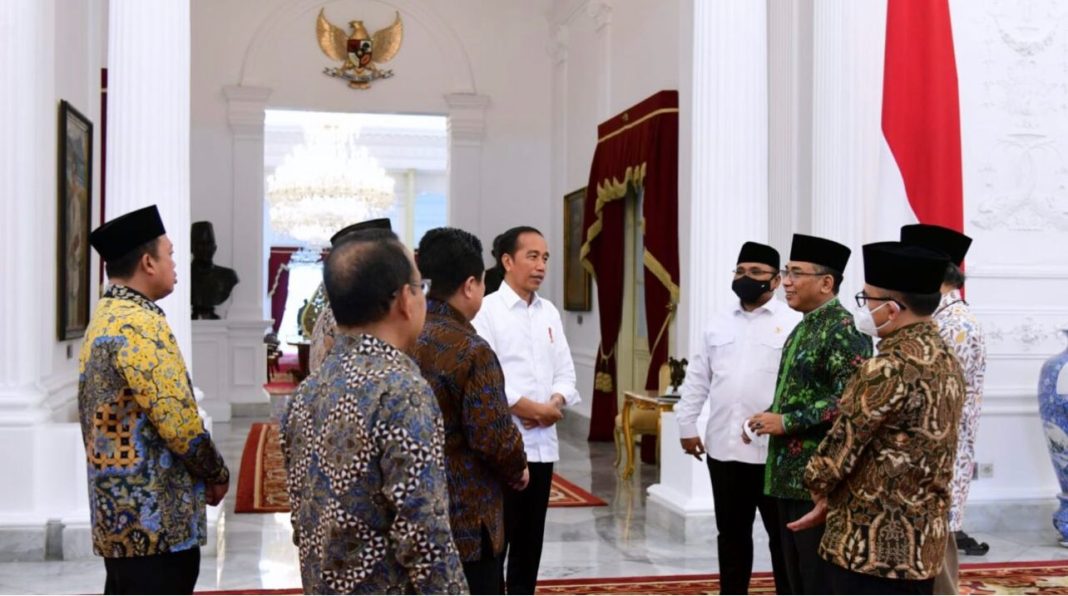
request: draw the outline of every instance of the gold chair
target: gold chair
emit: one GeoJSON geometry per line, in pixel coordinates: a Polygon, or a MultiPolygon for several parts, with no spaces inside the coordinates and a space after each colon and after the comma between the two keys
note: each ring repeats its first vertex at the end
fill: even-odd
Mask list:
{"type": "MultiPolygon", "coordinates": [[[[660,408],[653,403],[651,407],[648,401],[636,398],[637,392],[632,395],[625,395],[622,411],[615,418],[614,438],[616,455],[613,467],[618,467],[623,458],[623,447],[629,449],[627,456],[627,464],[621,474],[624,479],[628,478],[632,475],[634,467],[633,459],[633,452],[637,438],[643,435],[657,435],[657,461],[659,461],[660,408]]],[[[670,369],[666,363],[659,368],[659,383],[658,394],[664,394],[670,382],[670,369]]]]}

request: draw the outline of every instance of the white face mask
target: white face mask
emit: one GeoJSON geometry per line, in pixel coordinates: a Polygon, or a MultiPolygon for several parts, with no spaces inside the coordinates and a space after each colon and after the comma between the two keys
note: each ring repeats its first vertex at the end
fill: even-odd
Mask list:
{"type": "Polygon", "coordinates": [[[873,310],[870,310],[866,307],[861,307],[854,315],[854,320],[856,328],[863,333],[873,337],[879,337],[878,331],[890,323],[889,319],[881,325],[876,325],[873,317],[873,313],[887,306],[890,302],[886,302],[873,310]]]}

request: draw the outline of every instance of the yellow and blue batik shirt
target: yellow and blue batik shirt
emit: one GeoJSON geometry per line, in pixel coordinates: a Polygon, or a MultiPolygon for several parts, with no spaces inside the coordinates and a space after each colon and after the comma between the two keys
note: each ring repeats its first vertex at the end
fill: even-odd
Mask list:
{"type": "Polygon", "coordinates": [[[94,553],[109,558],[153,555],[190,549],[206,543],[205,483],[217,484],[229,481],[229,471],[200,419],[184,360],[162,310],[144,295],[124,286],[111,286],[101,300],[90,322],[80,355],[79,410],[88,463],[88,479],[94,553]]]}

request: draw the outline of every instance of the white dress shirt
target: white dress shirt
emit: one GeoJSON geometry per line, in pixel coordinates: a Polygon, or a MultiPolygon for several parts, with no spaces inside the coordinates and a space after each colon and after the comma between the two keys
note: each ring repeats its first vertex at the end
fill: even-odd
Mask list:
{"type": "Polygon", "coordinates": [[[697,421],[705,402],[709,401],[709,417],[704,442],[708,456],[721,461],[735,461],[754,464],[764,464],[767,456],[767,437],[761,437],[746,445],[741,439],[743,421],[752,415],[766,410],[773,402],[783,343],[803,316],[774,296],[769,302],[749,313],[738,302],[730,309],[716,314],[702,337],[701,348],[688,365],[679,402],[674,409],[679,425],[681,438],[699,437],[697,421]]]}
{"type": "MultiPolygon", "coordinates": [[[[558,310],[552,303],[535,294],[529,306],[507,283],[502,283],[498,291],[486,297],[478,314],[472,322],[477,331],[489,344],[496,353],[503,370],[505,381],[505,392],[510,408],[523,397],[538,403],[548,403],[554,393],[562,394],[568,407],[580,402],[573,362],[558,310]]],[[[522,434],[528,461],[545,463],[559,461],[559,450],[556,426],[526,430],[514,415],[513,420],[522,434]]]]}

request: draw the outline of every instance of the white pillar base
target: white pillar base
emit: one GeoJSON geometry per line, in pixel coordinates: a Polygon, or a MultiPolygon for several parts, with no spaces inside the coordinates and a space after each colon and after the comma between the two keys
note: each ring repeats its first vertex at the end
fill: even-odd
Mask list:
{"type": "MultiPolygon", "coordinates": [[[[85,451],[79,423],[53,423],[30,427],[10,426],[0,427],[0,463],[7,472],[5,479],[10,486],[22,486],[25,490],[9,492],[4,498],[8,501],[0,511],[0,562],[46,560],[46,551],[65,560],[93,558],[85,451]],[[62,524],[62,530],[53,531],[49,541],[48,525],[50,520],[62,524]],[[20,493],[34,498],[20,500],[20,493]]],[[[216,552],[217,530],[222,509],[208,507],[208,544],[202,547],[202,553],[206,555],[216,552]]]]}
{"type": "Polygon", "coordinates": [[[271,322],[267,320],[237,320],[226,319],[210,321],[192,321],[193,343],[193,368],[196,372],[195,384],[204,392],[205,398],[199,404],[212,418],[221,421],[229,421],[233,415],[233,405],[238,404],[270,404],[262,387],[267,380],[266,361],[266,347],[262,339],[271,322]]]}
{"type": "MultiPolygon", "coordinates": [[[[681,450],[678,423],[674,412],[662,412],[661,420],[660,483],[649,486],[648,493],[651,500],[656,500],[682,515],[707,515],[714,511],[713,499],[708,469],[705,463],[696,460],[681,450]]],[[[698,428],[706,428],[708,415],[706,409],[698,419],[698,428]]]]}

